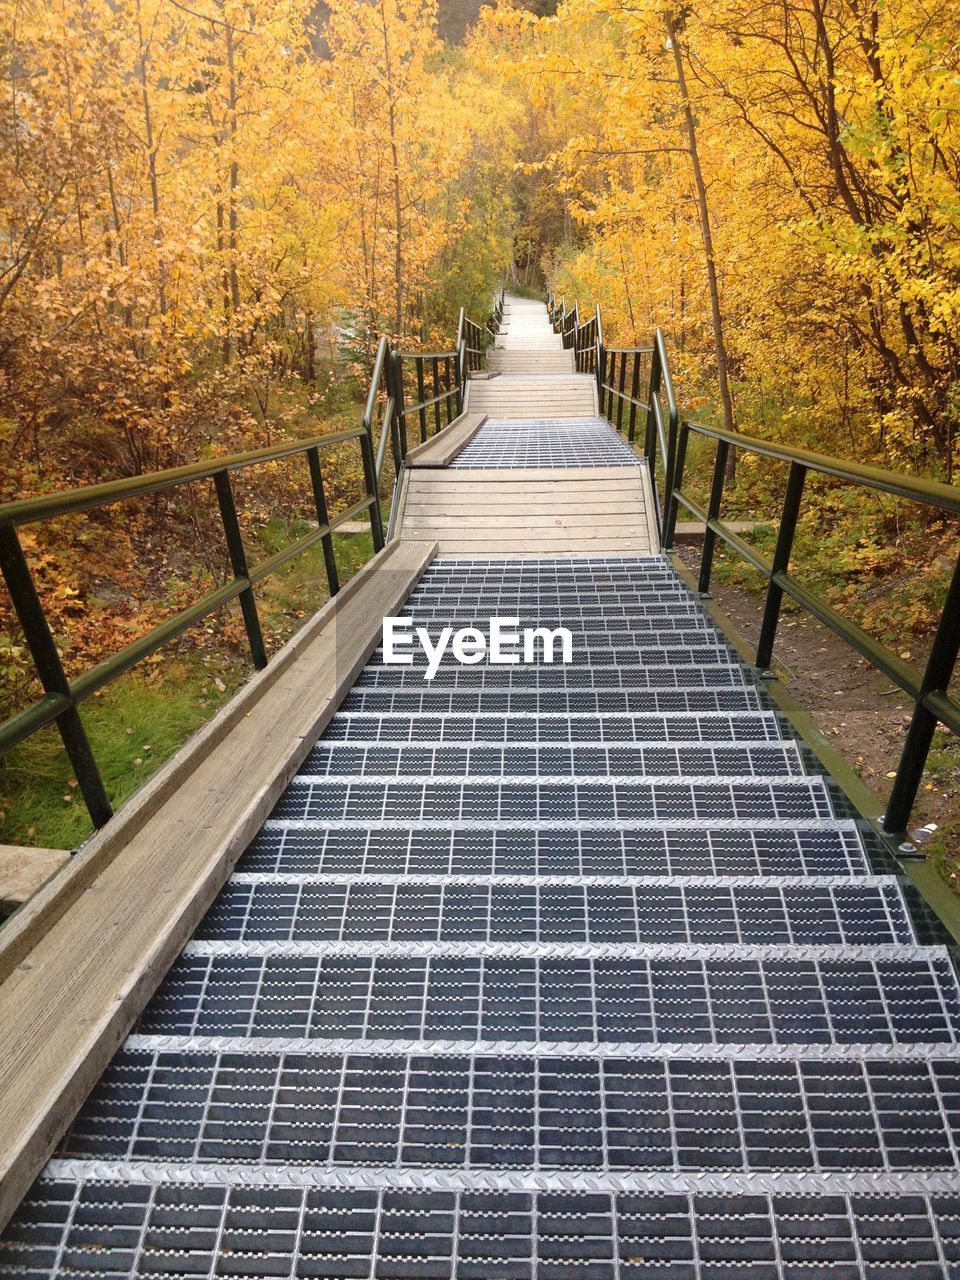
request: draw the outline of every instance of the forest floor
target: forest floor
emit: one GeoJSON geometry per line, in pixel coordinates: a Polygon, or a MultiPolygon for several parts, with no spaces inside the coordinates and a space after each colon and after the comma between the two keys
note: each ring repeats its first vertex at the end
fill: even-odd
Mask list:
{"type": "MultiPolygon", "coordinates": [[[[791,694],[873,793],[884,798],[891,786],[911,716],[912,704],[890,681],[819,623],[802,613],[789,611],[786,604],[777,635],[776,668],[791,694]]],[[[928,856],[935,858],[954,889],[960,892],[960,741],[943,730],[936,735],[925,778],[911,822],[911,831],[932,822],[938,829],[923,847],[928,856]]],[[[757,642],[765,595],[735,583],[717,582],[712,590],[718,606],[749,644],[757,642]]],[[[699,566],[699,546],[680,547],[680,557],[691,570],[699,566]]]]}

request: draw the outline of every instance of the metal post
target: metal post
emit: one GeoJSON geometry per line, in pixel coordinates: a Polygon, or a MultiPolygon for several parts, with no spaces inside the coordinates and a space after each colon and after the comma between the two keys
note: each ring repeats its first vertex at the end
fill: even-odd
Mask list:
{"type": "Polygon", "coordinates": [[[360,437],[365,486],[368,497],[374,499],[369,509],[374,552],[378,552],[385,546],[385,540],[376,474],[375,459],[371,434],[368,428],[360,437]]]}
{"type": "MultiPolygon", "coordinates": [[[[330,523],[324,489],[318,446],[307,449],[307,455],[318,522],[321,527],[330,523]]],[[[340,584],[332,538],[332,534],[328,532],[321,540],[330,594],[334,595],[338,592],[340,584]]]]}
{"type": "MultiPolygon", "coordinates": [[[[224,529],[228,552],[235,580],[248,579],[248,569],[243,541],[228,471],[222,470],[215,473],[214,482],[224,529]]],[[[240,593],[239,598],[254,667],[259,670],[266,667],[268,662],[252,585],[248,583],[240,593]]]]}
{"type": "Polygon", "coordinates": [[[923,696],[935,692],[947,692],[960,651],[960,556],[958,558],[921,682],[920,696],[915,705],[883,823],[884,829],[891,833],[899,833],[905,830],[921,780],[937,723],[937,716],[922,703],[923,696]]]}
{"type": "Polygon", "coordinates": [[[651,367],[648,385],[648,401],[646,423],[646,435],[648,439],[652,430],[656,428],[653,422],[653,405],[654,397],[660,392],[662,371],[659,353],[655,342],[651,358],[651,367]]]}
{"type": "Polygon", "coordinates": [[[430,356],[430,369],[433,373],[434,389],[434,431],[440,431],[440,363],[439,358],[435,356],[430,356]]]}
{"type": "Polygon", "coordinates": [[[415,355],[414,360],[416,372],[419,407],[418,416],[421,443],[425,442],[427,438],[426,410],[424,404],[425,399],[424,362],[422,357],[415,355]]]}
{"type": "MultiPolygon", "coordinates": [[[[725,441],[718,441],[712,485],[707,514],[709,520],[715,520],[719,517],[724,483],[726,462],[730,445],[725,441]]],[[[716,537],[708,524],[705,530],[698,589],[704,595],[709,591],[716,537]]]]}
{"type": "Polygon", "coordinates": [[[103,827],[112,816],[112,809],[71,691],[70,686],[15,528],[10,524],[0,527],[0,566],[44,692],[59,695],[70,703],[57,717],[56,723],[90,817],[95,827],[103,827]]]}
{"type": "Polygon", "coordinates": [[[399,351],[393,351],[390,356],[390,363],[393,379],[393,391],[401,452],[401,460],[405,459],[409,447],[408,440],[405,401],[403,369],[403,357],[399,351]]]}
{"type": "MultiPolygon", "coordinates": [[[[787,572],[799,514],[807,468],[798,463],[791,463],[781,515],[777,541],[772,562],[772,571],[774,575],[787,572]]],[[[756,664],[766,671],[771,666],[775,638],[780,615],[783,591],[772,576],[768,586],[764,613],[759,637],[756,664]]]]}
{"type": "Polygon", "coordinates": [[[639,397],[640,375],[640,354],[636,349],[633,353],[633,371],[631,385],[631,401],[628,434],[628,438],[631,443],[635,440],[637,403],[639,397]]]}
{"type": "Polygon", "coordinates": [[[448,425],[453,419],[454,415],[453,390],[453,385],[451,379],[451,361],[449,356],[444,357],[444,387],[446,395],[445,403],[448,425]]]}
{"type": "Polygon", "coordinates": [[[686,423],[678,420],[678,436],[675,457],[675,463],[672,470],[671,483],[666,490],[665,499],[664,527],[662,540],[664,549],[672,549],[679,506],[676,494],[681,490],[682,485],[689,432],[689,428],[686,423]]]}
{"type": "Polygon", "coordinates": [[[618,432],[622,430],[622,426],[626,369],[626,352],[621,352],[618,384],[617,417],[616,428],[618,432]]]}

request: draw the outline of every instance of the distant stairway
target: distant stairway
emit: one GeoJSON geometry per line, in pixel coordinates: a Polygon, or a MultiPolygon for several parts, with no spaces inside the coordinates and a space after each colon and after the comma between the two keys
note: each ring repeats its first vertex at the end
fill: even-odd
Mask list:
{"type": "MultiPolygon", "coordinates": [[[[0,1250],[0,1277],[262,1276],[469,1280],[935,1280],[960,1275],[960,991],[948,951],[925,924],[920,937],[891,859],[866,841],[841,800],[674,570],[659,555],[558,553],[524,526],[522,508],[509,516],[519,555],[440,554],[403,607],[416,626],[485,626],[493,615],[573,632],[574,664],[462,665],[447,656],[430,682],[423,665],[388,666],[379,650],[365,667],[9,1227],[0,1250]]],[[[471,445],[507,470],[502,437],[479,431],[471,445]]]]}

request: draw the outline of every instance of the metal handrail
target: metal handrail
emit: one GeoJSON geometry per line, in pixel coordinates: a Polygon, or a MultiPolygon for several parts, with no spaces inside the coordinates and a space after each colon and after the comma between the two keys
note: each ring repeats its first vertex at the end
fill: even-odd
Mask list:
{"type": "MultiPolygon", "coordinates": [[[[427,409],[433,409],[436,429],[441,429],[443,410],[448,423],[462,411],[467,373],[482,364],[484,329],[461,311],[455,350],[439,352],[400,352],[383,336],[378,343],[360,427],[311,437],[156,472],[0,505],[0,564],[44,694],[34,704],[0,723],[0,755],[45,727],[56,722],[94,826],[103,826],[113,811],[77,708],[82,702],[205,617],[238,599],[254,666],[261,670],[268,662],[253,588],[313,545],[321,544],[330,593],[335,595],[340,585],[332,538],[336,528],[368,511],[375,553],[386,543],[380,504],[380,487],[390,443],[398,479],[407,453],[406,413],[419,414],[422,440],[427,438],[427,409]],[[17,532],[20,526],[147,495],[205,479],[214,482],[233,578],[73,679],[67,677],[17,532]],[[250,567],[248,562],[230,478],[232,472],[299,454],[307,458],[318,527],[293,543],[250,567]],[[354,440],[359,441],[366,497],[331,519],[328,512],[319,450],[354,440]],[[414,368],[418,386],[418,402],[404,406],[404,360],[414,368]],[[425,393],[427,366],[432,376],[433,395],[425,393]],[[379,440],[373,445],[379,417],[379,440]]],[[[499,321],[503,308],[502,287],[494,300],[492,315],[499,321]]]]}
{"type": "Polygon", "coordinates": [[[572,332],[572,344],[579,357],[588,343],[594,343],[600,411],[621,431],[628,410],[627,434],[631,442],[635,439],[637,411],[646,411],[644,447],[654,498],[654,514],[665,551],[673,547],[678,510],[683,507],[705,526],[698,587],[704,595],[709,591],[717,537],[766,578],[768,585],[755,665],[766,673],[771,667],[783,596],[787,595],[880,670],[914,702],[914,710],[882,824],[884,832],[901,836],[909,820],[938,722],[960,735],[960,703],[948,694],[960,651],[960,554],[947,591],[926,666],[922,672],[843,615],[789,573],[789,564],[808,471],[955,515],[960,513],[960,488],[953,486],[766,440],[680,418],[665,340],[659,328],[650,346],[608,348],[603,345],[600,310],[585,324],[569,329],[570,310],[552,294],[548,296],[548,314],[557,332],[572,332]],[[768,458],[790,467],[774,554],[770,561],[720,519],[727,460],[731,448],[768,458]],[[716,443],[710,498],[706,509],[682,490],[688,440],[693,433],[716,443]],[[640,361],[649,358],[650,367],[645,400],[640,393],[640,361]],[[665,472],[662,493],[658,492],[657,467],[658,457],[665,472]]]}
{"type": "Polygon", "coordinates": [[[337,594],[340,584],[331,534],[348,520],[368,510],[375,552],[384,545],[370,432],[363,427],[308,438],[148,474],[0,505],[0,565],[44,694],[34,704],[0,723],[0,753],[5,753],[51,723],[56,723],[77,779],[77,784],[95,827],[103,826],[112,815],[112,807],[78,710],[81,703],[210,614],[237,599],[240,603],[253,665],[261,670],[268,661],[253,587],[318,542],[322,545],[330,595],[337,594]],[[205,479],[213,479],[233,578],[73,679],[68,679],[18,534],[18,527],[174,488],[205,479]],[[232,472],[299,454],[307,458],[318,527],[302,538],[252,566],[248,562],[230,478],[232,472]],[[366,496],[333,519],[329,518],[319,450],[352,440],[360,442],[366,496]]]}
{"type": "Polygon", "coordinates": [[[960,650],[960,559],[958,555],[926,665],[922,672],[844,616],[788,572],[807,473],[812,471],[877,492],[883,492],[954,514],[960,513],[960,488],[769,441],[681,419],[674,478],[668,497],[667,538],[671,541],[678,507],[683,506],[705,524],[699,579],[701,593],[709,590],[716,543],[718,536],[767,579],[768,589],[757,649],[757,666],[770,669],[783,596],[787,595],[880,670],[914,702],[914,709],[882,825],[891,835],[904,832],[919,789],[936,726],[940,723],[960,735],[960,705],[948,692],[960,650]],[[719,519],[728,454],[731,447],[789,464],[788,481],[781,510],[777,540],[772,561],[762,556],[719,519]],[[689,434],[694,433],[717,441],[709,505],[706,511],[681,490],[689,434]]]}

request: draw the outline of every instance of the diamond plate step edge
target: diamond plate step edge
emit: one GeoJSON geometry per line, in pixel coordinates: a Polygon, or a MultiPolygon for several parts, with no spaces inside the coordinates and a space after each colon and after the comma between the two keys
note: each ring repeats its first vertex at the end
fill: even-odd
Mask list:
{"type": "Polygon", "coordinates": [[[371,1057],[405,1055],[429,1057],[485,1057],[552,1058],[707,1061],[717,1062],[802,1061],[928,1061],[960,1058],[960,1045],[950,1042],[896,1044],[857,1042],[849,1044],[755,1044],[747,1043],[691,1044],[685,1041],[642,1042],[488,1041],[426,1039],[383,1039],[214,1036],[162,1034],[130,1034],[124,1043],[123,1050],[159,1053],[187,1053],[200,1052],[255,1056],[285,1054],[313,1057],[356,1055],[371,1057]]]}
{"type": "Polygon", "coordinates": [[[532,819],[525,820],[435,819],[417,817],[413,819],[267,819],[263,825],[261,831],[282,830],[324,831],[333,830],[409,830],[413,824],[419,830],[429,829],[467,831],[539,830],[569,832],[576,830],[608,830],[622,832],[634,829],[647,829],[655,823],[658,831],[701,830],[739,830],[751,832],[818,831],[856,832],[858,827],[851,819],[810,817],[794,819],[778,818],[751,819],[721,818],[683,819],[679,818],[651,819],[645,827],[636,821],[620,819],[568,819],[564,820],[532,819]]]}
{"type": "Polygon", "coordinates": [[[48,1163],[40,1177],[45,1180],[124,1182],[143,1185],[184,1184],[228,1186],[326,1187],[352,1189],[397,1189],[415,1191],[469,1191],[480,1190],[683,1193],[720,1196],[769,1194],[786,1195],[862,1195],[895,1196],[960,1194],[960,1174],[946,1172],[814,1173],[665,1172],[602,1174],[580,1173],[531,1173],[511,1171],[478,1171],[348,1168],[330,1169],[308,1166],[260,1166],[221,1164],[177,1164],[161,1162],[119,1162],[55,1158],[48,1163]]]}
{"type": "Polygon", "coordinates": [[[370,958],[508,958],[647,960],[712,960],[723,961],[752,960],[851,960],[940,959],[952,964],[947,947],[909,943],[799,945],[795,944],[685,943],[593,943],[479,942],[423,941],[371,942],[194,940],[185,944],[181,956],[254,956],[370,958]]]}
{"type": "Polygon", "coordinates": [[[285,795],[308,785],[317,789],[342,785],[450,784],[557,785],[575,787],[595,785],[623,786],[688,787],[726,785],[766,787],[773,786],[803,791],[815,790],[818,784],[826,787],[829,780],[824,774],[784,775],[736,774],[686,774],[681,777],[675,774],[536,774],[471,774],[465,778],[462,774],[426,773],[409,773],[378,775],[356,774],[313,774],[299,773],[292,778],[285,795]]]}
{"type": "Polygon", "coordinates": [[[440,874],[418,873],[360,873],[234,872],[228,881],[237,884],[261,884],[392,885],[397,884],[433,887],[474,885],[479,886],[645,888],[671,887],[690,888],[734,888],[738,887],[779,889],[786,888],[897,888],[900,880],[894,875],[865,875],[755,876],[652,875],[648,876],[541,874],[534,875],[459,873],[440,874]]]}

